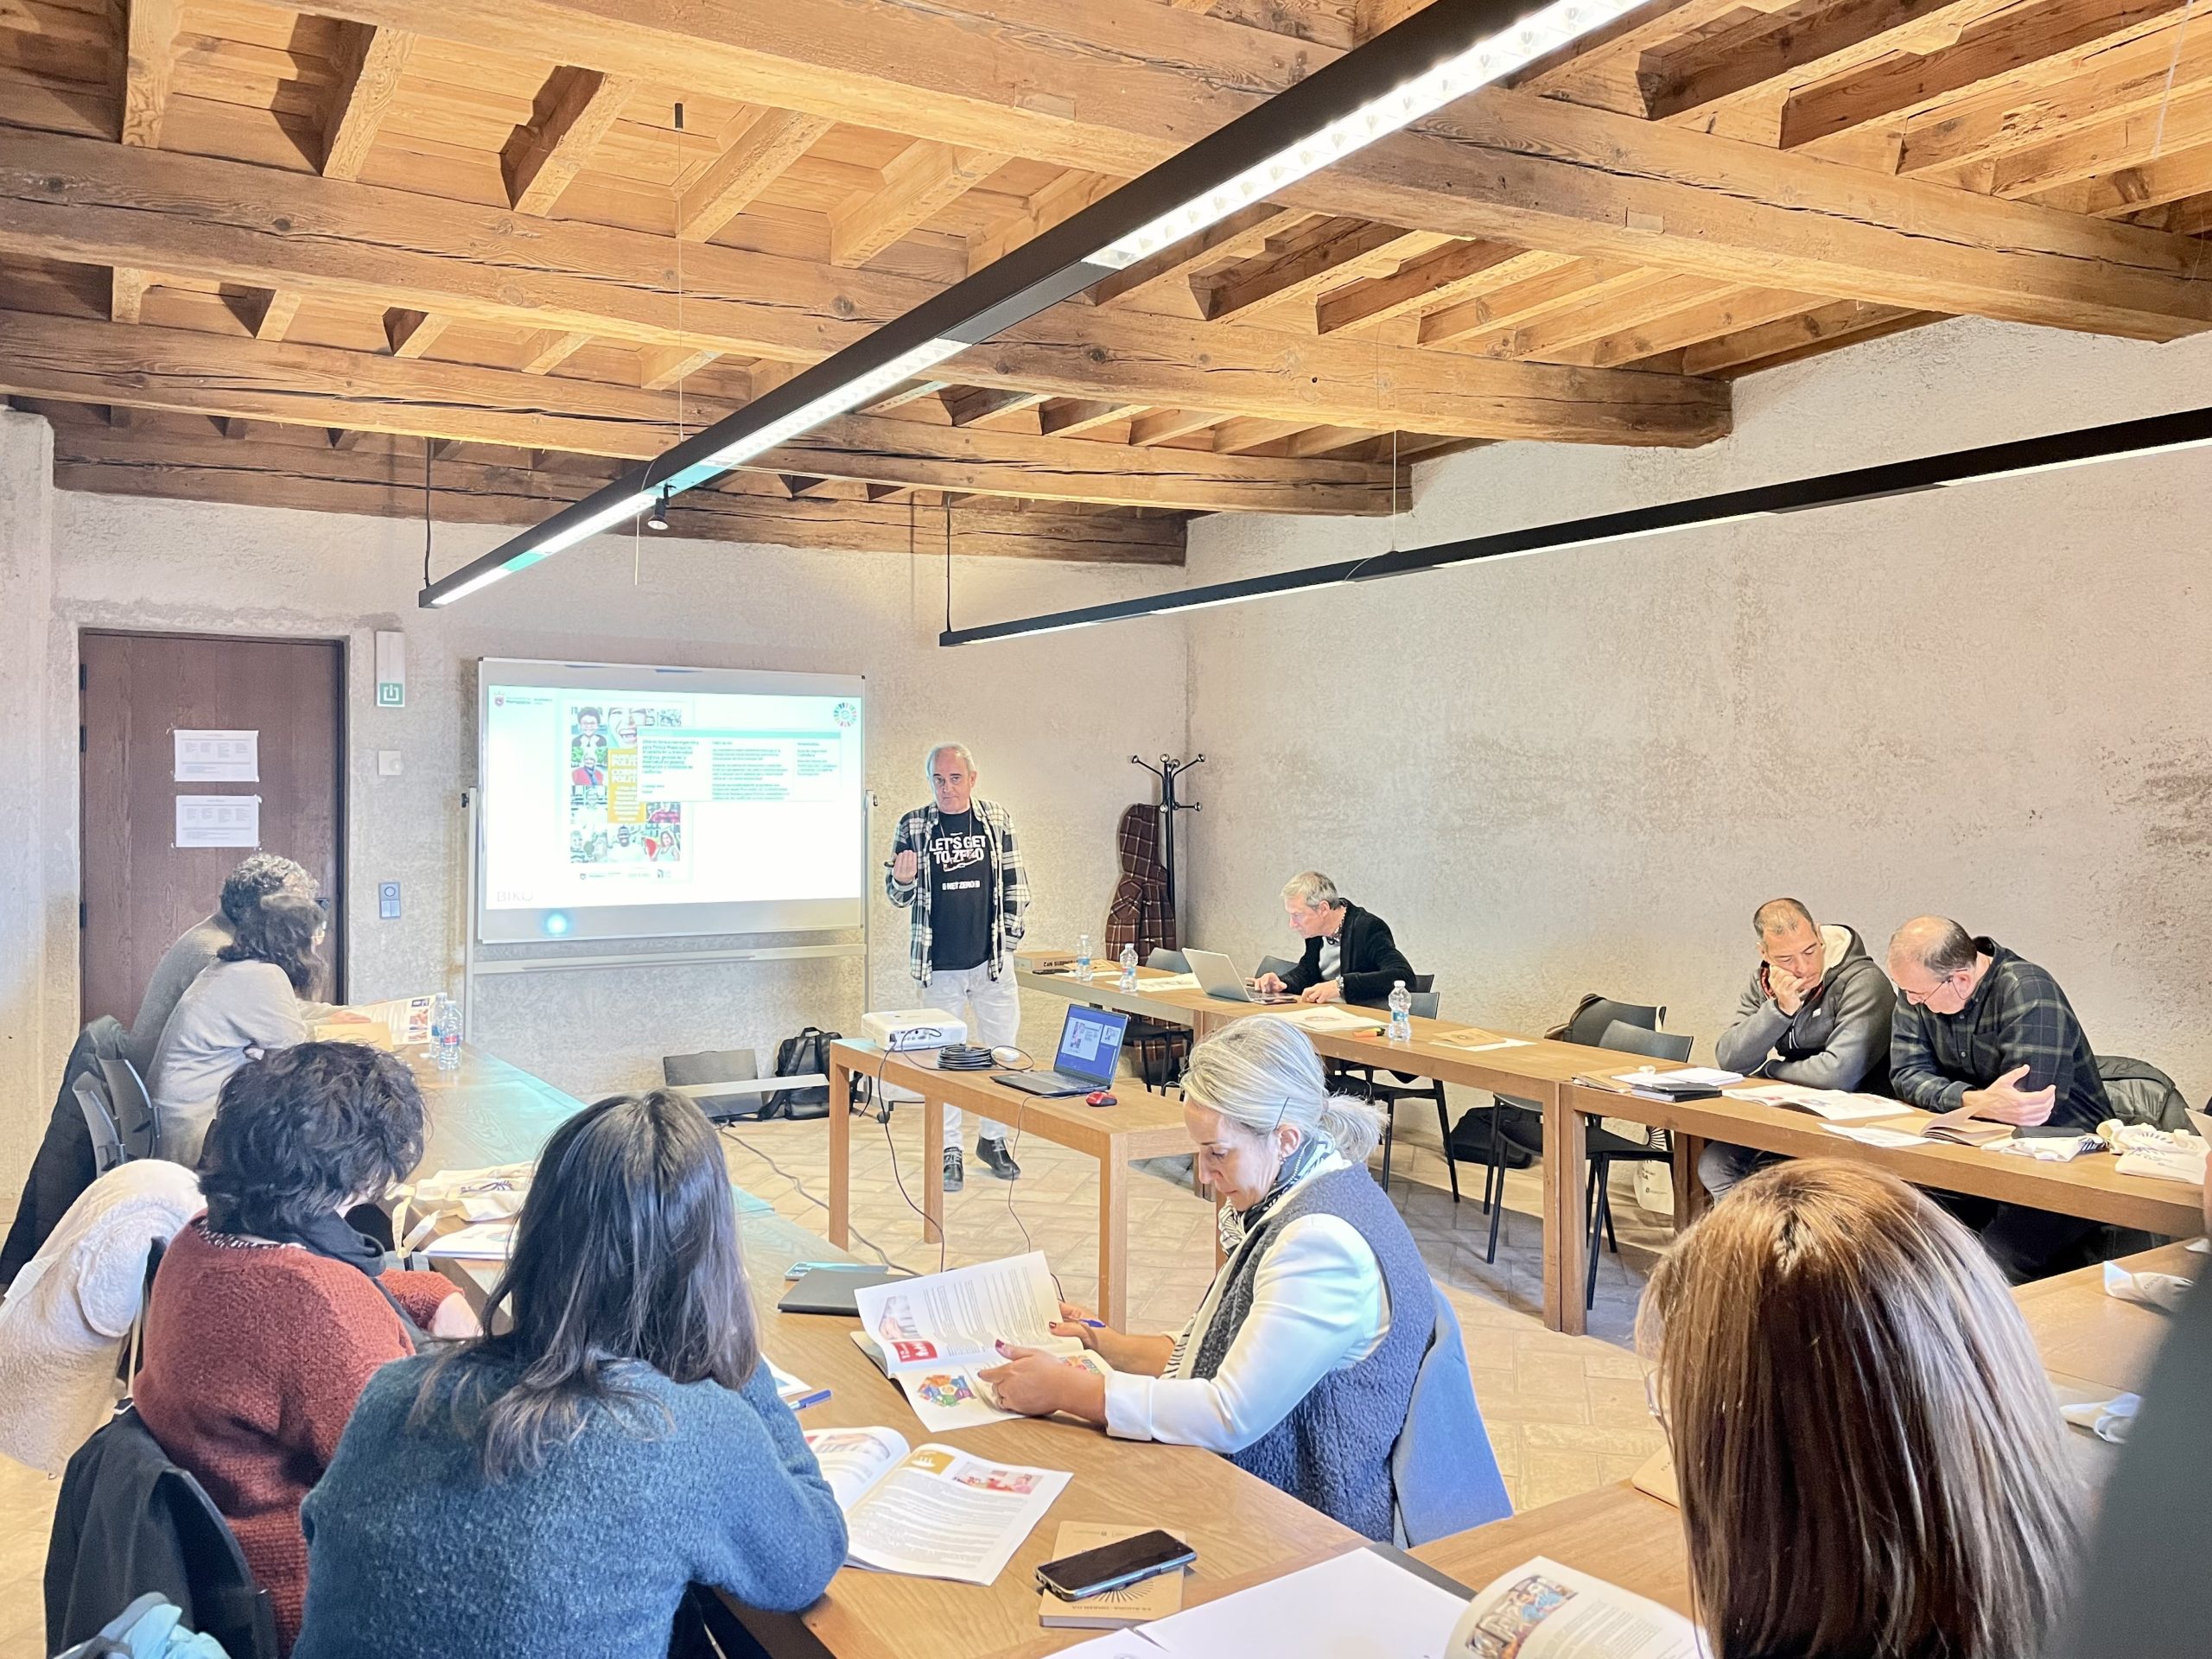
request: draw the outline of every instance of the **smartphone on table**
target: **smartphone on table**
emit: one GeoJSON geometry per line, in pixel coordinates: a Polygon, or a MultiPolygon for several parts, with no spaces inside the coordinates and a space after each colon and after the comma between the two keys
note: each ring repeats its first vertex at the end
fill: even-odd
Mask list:
{"type": "Polygon", "coordinates": [[[1035,1572],[1038,1586],[1061,1599],[1073,1601],[1121,1589],[1158,1575],[1187,1567],[1195,1560],[1196,1551],[1173,1534],[1156,1529],[1116,1542],[1040,1564],[1035,1572]]]}

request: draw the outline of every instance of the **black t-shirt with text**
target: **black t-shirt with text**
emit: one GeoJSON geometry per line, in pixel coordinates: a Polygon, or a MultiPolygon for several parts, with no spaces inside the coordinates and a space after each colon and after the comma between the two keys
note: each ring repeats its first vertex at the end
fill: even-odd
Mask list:
{"type": "Polygon", "coordinates": [[[987,838],[972,808],[958,815],[940,815],[928,849],[931,882],[931,964],[934,970],[961,970],[982,965],[989,953],[989,898],[992,863],[987,838]]]}

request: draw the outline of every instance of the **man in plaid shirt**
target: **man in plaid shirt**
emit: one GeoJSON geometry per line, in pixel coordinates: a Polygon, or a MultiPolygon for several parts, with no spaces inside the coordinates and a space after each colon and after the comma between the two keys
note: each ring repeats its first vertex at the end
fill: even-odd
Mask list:
{"type": "MultiPolygon", "coordinates": [[[[1899,994],[1891,1031],[1891,1088],[1899,1099],[1935,1112],[1961,1112],[2033,1133],[2092,1134],[2113,1112],[2086,1034],[2062,989],[2048,972],[1986,937],[1971,937],[1957,921],[1923,916],[1900,927],[1889,945],[1889,969],[1899,994]]],[[[1980,1232],[1992,1255],[2016,1284],[2071,1262],[2056,1260],[2098,1230],[2099,1223],[2008,1204],[1989,1206],[1980,1232]]]]}
{"type": "MultiPolygon", "coordinates": [[[[1011,951],[1022,937],[1029,888],[1010,818],[1004,807],[973,795],[977,770],[965,746],[946,742],[931,749],[925,762],[934,799],[902,817],[895,830],[886,892],[892,904],[911,909],[910,971],[923,992],[922,1003],[963,1018],[974,1043],[994,1047],[1019,1041],[1020,1008],[1011,951]]],[[[1017,1179],[1020,1170],[1006,1145],[1004,1125],[985,1120],[976,1148],[980,1160],[1002,1180],[1017,1179]]],[[[944,1111],[943,1161],[944,1191],[959,1191],[963,1183],[960,1111],[949,1108],[944,1111]]]]}

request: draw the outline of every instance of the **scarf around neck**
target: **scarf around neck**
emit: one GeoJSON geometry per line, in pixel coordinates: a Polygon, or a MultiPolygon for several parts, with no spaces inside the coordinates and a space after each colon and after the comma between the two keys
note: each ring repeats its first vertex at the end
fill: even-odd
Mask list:
{"type": "Polygon", "coordinates": [[[1249,1209],[1240,1212],[1225,1205],[1218,1212],[1219,1239],[1225,1255],[1233,1255],[1243,1242],[1289,1191],[1333,1153],[1335,1147],[1327,1136],[1318,1130],[1308,1132],[1279,1168],[1266,1194],[1249,1209]]]}

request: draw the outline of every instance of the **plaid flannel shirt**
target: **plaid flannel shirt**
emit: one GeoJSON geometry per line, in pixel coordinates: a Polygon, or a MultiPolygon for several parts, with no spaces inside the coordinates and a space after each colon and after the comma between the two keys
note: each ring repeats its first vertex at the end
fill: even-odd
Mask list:
{"type": "Polygon", "coordinates": [[[2025,1092],[2052,1085],[2056,1090],[2049,1128],[2091,1131],[2113,1113],[2087,1036],[2063,991],[2048,972],[1986,938],[1978,938],[1975,946],[1992,963],[1965,1006],[1955,1014],[1941,1014],[1897,996],[1891,1033],[1891,1087],[1897,1098],[1934,1112],[1955,1110],[1967,1090],[1986,1087],[2018,1065],[2030,1068],[2017,1086],[2025,1092]]]}
{"type": "MultiPolygon", "coordinates": [[[[1005,954],[1022,938],[1029,894],[1025,868],[1007,812],[1001,805],[975,797],[970,804],[986,838],[996,880],[991,896],[988,971],[996,979],[1005,954]]],[[[940,814],[933,803],[904,814],[894,832],[893,855],[913,850],[921,861],[914,881],[900,883],[893,871],[886,872],[886,894],[893,905],[911,909],[910,972],[916,982],[926,987],[931,979],[931,896],[928,847],[936,832],[940,814]]]]}

